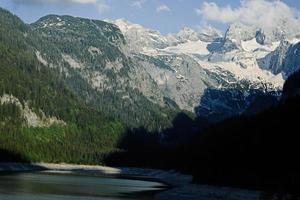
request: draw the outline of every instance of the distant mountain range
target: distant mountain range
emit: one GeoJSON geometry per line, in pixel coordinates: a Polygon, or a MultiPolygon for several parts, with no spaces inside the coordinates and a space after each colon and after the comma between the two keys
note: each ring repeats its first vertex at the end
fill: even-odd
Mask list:
{"type": "Polygon", "coordinates": [[[148,29],[121,19],[109,22],[66,16],[48,15],[31,24],[26,24],[19,18],[8,11],[0,8],[0,162],[35,162],[118,165],[151,168],[173,169],[194,175],[194,180],[206,184],[216,184],[259,189],[263,191],[293,191],[299,194],[300,168],[297,158],[299,150],[298,118],[300,107],[300,33],[285,32],[287,28],[284,22],[271,32],[260,28],[241,24],[231,24],[224,35],[212,27],[206,28],[199,32],[187,27],[176,34],[162,35],[157,31],[148,29]]]}
{"type": "MultiPolygon", "coordinates": [[[[34,54],[40,65],[56,71],[56,76],[61,78],[68,89],[82,102],[91,107],[123,122],[130,127],[145,127],[153,130],[169,126],[175,113],[183,111],[195,113],[199,116],[215,121],[246,112],[250,109],[255,110],[262,110],[269,104],[274,103],[281,92],[284,81],[287,77],[300,68],[298,60],[300,36],[296,33],[287,35],[280,27],[271,33],[266,32],[258,27],[246,26],[242,24],[231,24],[224,36],[220,31],[210,27],[206,28],[199,32],[187,27],[176,34],[162,35],[159,31],[147,29],[138,24],[134,24],[123,19],[107,22],[66,16],[48,15],[31,24],[27,25],[17,20],[24,28],[19,31],[28,50],[34,54]],[[265,98],[268,103],[260,104],[256,103],[265,98]]],[[[17,18],[1,9],[2,23],[10,23],[9,18],[17,18]]],[[[8,39],[15,40],[7,35],[8,39]]],[[[7,28],[1,24],[2,29],[7,28]]]]}
{"type": "MultiPolygon", "coordinates": [[[[119,19],[111,22],[117,25],[123,33],[129,49],[129,53],[137,62],[141,64],[157,85],[163,96],[172,100],[182,109],[195,112],[200,116],[204,116],[214,120],[219,120],[245,112],[254,105],[258,105],[256,102],[263,96],[273,96],[275,100],[280,93],[285,79],[290,75],[299,69],[296,61],[289,61],[296,59],[290,58],[295,51],[296,45],[300,40],[299,34],[284,33],[284,24],[275,31],[270,33],[265,31],[258,27],[246,26],[242,24],[233,24],[229,26],[224,36],[217,30],[211,27],[206,28],[199,32],[186,27],[176,34],[162,35],[157,31],[144,28],[140,25],[129,22],[123,19],[119,19]]],[[[261,110],[265,108],[261,107],[255,110],[261,110]]]]}

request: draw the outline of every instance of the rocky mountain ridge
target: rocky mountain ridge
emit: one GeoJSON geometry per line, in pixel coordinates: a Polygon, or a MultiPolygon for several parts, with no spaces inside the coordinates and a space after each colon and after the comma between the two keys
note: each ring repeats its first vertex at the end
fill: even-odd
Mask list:
{"type": "MultiPolygon", "coordinates": [[[[204,96],[206,90],[228,90],[246,88],[245,91],[256,90],[267,95],[272,94],[279,94],[284,82],[285,77],[282,71],[275,73],[267,67],[261,66],[261,60],[265,60],[272,52],[276,52],[281,47],[280,43],[288,38],[291,44],[296,44],[299,40],[292,35],[283,35],[279,37],[279,32],[271,34],[257,27],[240,24],[232,24],[223,37],[219,32],[212,28],[209,31],[197,32],[189,28],[184,28],[177,34],[168,35],[164,36],[157,31],[150,30],[143,27],[124,20],[117,20],[113,22],[120,28],[129,45],[129,50],[151,76],[156,83],[158,84],[164,95],[173,100],[182,109],[193,111],[199,106],[204,106],[213,112],[220,106],[208,105],[200,105],[204,102],[216,102],[215,99],[208,98],[204,96]],[[144,48],[130,48],[137,45],[144,48]],[[152,34],[156,37],[147,37],[152,34]],[[135,42],[131,45],[132,39],[135,42]],[[207,100],[202,102],[202,98],[207,100]],[[204,35],[208,37],[200,37],[204,35]]],[[[240,96],[238,102],[248,106],[253,101],[247,98],[248,92],[240,96]]],[[[236,95],[230,95],[224,99],[219,99],[219,102],[224,102],[236,95]]],[[[295,71],[296,67],[290,66],[291,71],[295,71]]],[[[245,110],[247,106],[239,111],[245,110]]],[[[286,54],[281,54],[283,58],[286,54]]]]}
{"type": "MultiPolygon", "coordinates": [[[[277,41],[264,30],[239,24],[231,25],[224,36],[211,26],[198,32],[190,28],[185,28],[176,34],[162,35],[158,31],[147,29],[138,24],[134,24],[122,19],[110,22],[65,16],[50,15],[42,18],[29,26],[32,32],[38,35],[42,42],[33,45],[33,51],[41,64],[59,70],[69,88],[85,103],[105,113],[111,113],[127,123],[138,126],[142,126],[144,121],[152,117],[156,118],[168,118],[168,113],[185,110],[209,117],[210,113],[223,113],[225,118],[234,115],[242,113],[255,101],[255,97],[264,95],[277,97],[283,85],[285,76],[282,70],[275,71],[268,61],[271,54],[278,57],[278,66],[284,63],[279,61],[288,56],[283,51],[279,51],[283,40],[277,41]]],[[[290,74],[296,70],[296,66],[287,66],[290,74]]],[[[290,45],[294,45],[298,42],[298,38],[292,38],[290,45]]]]}

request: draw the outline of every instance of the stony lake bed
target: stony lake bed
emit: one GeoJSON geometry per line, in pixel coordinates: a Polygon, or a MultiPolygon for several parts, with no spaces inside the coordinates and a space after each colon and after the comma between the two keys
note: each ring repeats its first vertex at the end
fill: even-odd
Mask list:
{"type": "Polygon", "coordinates": [[[234,188],[203,185],[194,184],[191,176],[182,174],[175,171],[166,171],[153,169],[131,168],[117,168],[98,166],[59,164],[47,164],[43,163],[35,164],[4,163],[0,165],[0,198],[6,200],[15,200],[40,199],[45,200],[60,199],[64,200],[69,199],[83,199],[87,200],[110,199],[114,200],[117,199],[123,200],[124,199],[132,200],[137,199],[179,200],[183,200],[187,199],[192,200],[215,200],[219,199],[234,200],[267,200],[276,198],[276,195],[269,195],[259,191],[234,188]]]}

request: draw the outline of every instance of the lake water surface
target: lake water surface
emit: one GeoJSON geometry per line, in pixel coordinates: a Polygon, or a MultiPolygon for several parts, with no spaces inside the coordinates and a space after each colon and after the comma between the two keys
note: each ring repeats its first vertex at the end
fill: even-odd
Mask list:
{"type": "Polygon", "coordinates": [[[154,193],[162,190],[164,185],[159,183],[149,181],[125,179],[109,177],[103,177],[82,175],[68,174],[33,173],[19,173],[15,174],[6,174],[0,175],[0,199],[3,200],[75,200],[126,200],[140,200],[153,199],[154,193]]]}

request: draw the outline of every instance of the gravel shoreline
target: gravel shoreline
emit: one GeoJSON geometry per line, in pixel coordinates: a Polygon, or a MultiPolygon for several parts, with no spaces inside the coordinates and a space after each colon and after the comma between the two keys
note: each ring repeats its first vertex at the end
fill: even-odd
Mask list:
{"type": "Polygon", "coordinates": [[[125,168],[127,167],[117,168],[100,166],[84,165],[60,164],[38,163],[31,164],[15,163],[0,163],[0,172],[19,172],[42,171],[63,172],[89,173],[103,175],[128,176],[150,178],[166,184],[172,187],[171,189],[156,194],[155,199],[160,200],[224,200],[260,200],[260,192],[256,191],[246,190],[231,188],[210,186],[193,184],[192,180],[192,176],[182,174],[172,170],[168,171],[152,169],[132,168],[125,168]]]}

